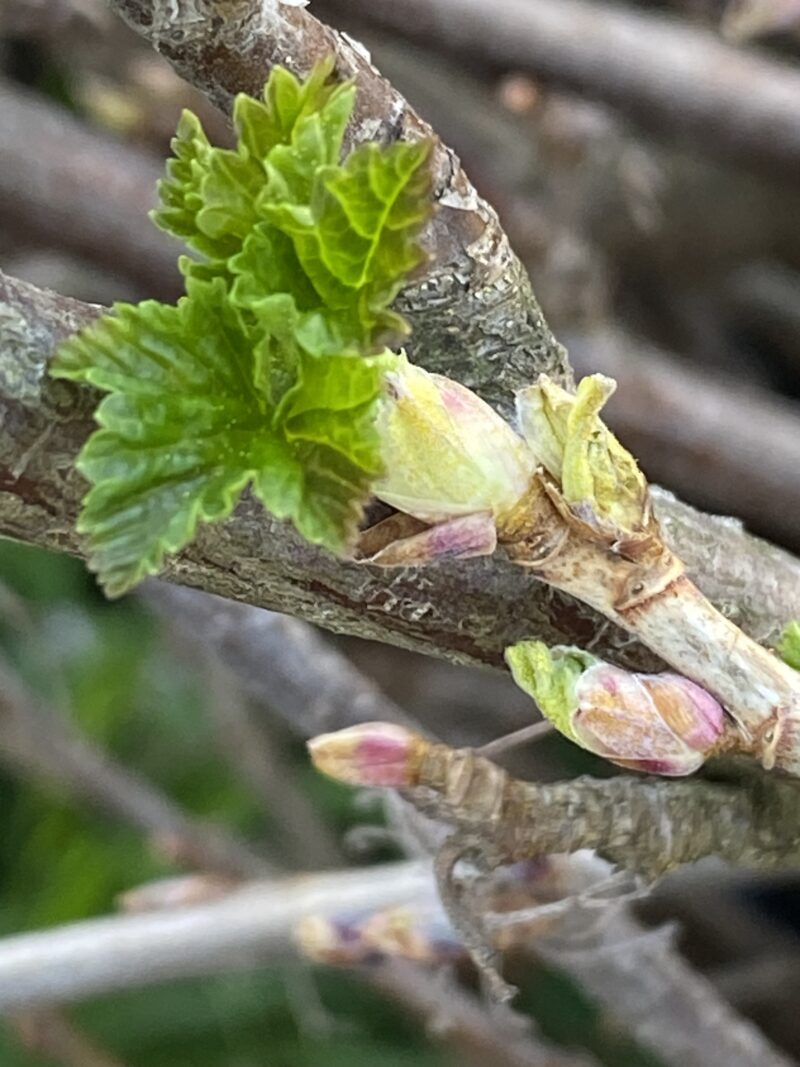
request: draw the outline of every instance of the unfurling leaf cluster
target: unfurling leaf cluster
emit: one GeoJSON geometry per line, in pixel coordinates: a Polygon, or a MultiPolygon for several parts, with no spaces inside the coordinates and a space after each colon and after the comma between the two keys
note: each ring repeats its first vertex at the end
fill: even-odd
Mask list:
{"type": "Polygon", "coordinates": [[[291,520],[306,539],[340,552],[354,539],[364,500],[383,466],[376,417],[385,374],[396,358],[383,346],[407,332],[404,321],[389,308],[401,285],[424,258],[415,240],[431,209],[428,144],[363,145],[342,159],[344,136],[356,97],[353,84],[332,81],[332,61],[324,60],[303,83],[283,68],[275,68],[260,100],[240,95],[234,105],[235,149],[212,147],[195,115],[185,112],[181,120],[153,221],[185,242],[192,254],[179,260],[187,291],[176,307],[153,302],[115,306],[113,313],[60,347],[51,369],[54,376],[86,382],[108,393],[96,411],[98,426],[79,456],[78,467],[94,485],[85,499],[78,529],[89,536],[92,565],[110,596],[124,592],[192,539],[200,522],[226,518],[247,486],[274,516],[291,520]]]}

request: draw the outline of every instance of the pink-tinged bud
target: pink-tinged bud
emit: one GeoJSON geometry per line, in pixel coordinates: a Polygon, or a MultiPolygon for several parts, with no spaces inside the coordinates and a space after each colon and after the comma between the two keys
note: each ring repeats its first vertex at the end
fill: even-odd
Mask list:
{"type": "Polygon", "coordinates": [[[421,754],[422,738],[400,726],[379,722],[361,724],[311,739],[307,746],[316,769],[337,780],[351,785],[370,786],[403,787],[413,785],[421,754]]]}
{"type": "Polygon", "coordinates": [[[387,376],[388,393],[379,422],[386,473],[374,486],[375,495],[400,511],[432,524],[477,512],[488,512],[498,521],[513,512],[530,487],[538,462],[526,443],[498,413],[465,386],[399,359],[396,367],[387,376]]]}
{"type": "Polygon", "coordinates": [[[723,709],[711,695],[690,680],[674,674],[647,675],[630,673],[606,663],[599,663],[586,670],[578,679],[575,686],[577,706],[572,716],[571,724],[575,737],[583,747],[623,767],[666,776],[683,776],[695,772],[719,746],[725,724],[723,709]]]}
{"type": "MultiPolygon", "coordinates": [[[[497,532],[492,512],[480,512],[440,523],[409,536],[392,541],[372,554],[365,554],[362,547],[362,561],[384,566],[420,565],[434,560],[471,558],[482,555],[491,555],[497,546],[497,532]]],[[[363,538],[359,545],[369,544],[363,538]]]]}

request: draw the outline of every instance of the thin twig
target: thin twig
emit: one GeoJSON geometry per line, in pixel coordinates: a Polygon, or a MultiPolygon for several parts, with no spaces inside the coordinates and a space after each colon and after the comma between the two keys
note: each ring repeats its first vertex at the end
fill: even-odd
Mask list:
{"type": "MultiPolygon", "coordinates": [[[[487,848],[501,863],[592,848],[604,858],[651,881],[682,865],[715,855],[735,865],[759,870],[794,869],[800,866],[800,842],[795,831],[800,820],[800,786],[794,781],[760,774],[733,784],[712,783],[699,779],[677,780],[623,776],[602,780],[585,777],[558,783],[525,782],[514,778],[480,754],[408,737],[410,799],[425,813],[452,824],[460,831],[484,838],[487,848]]],[[[313,742],[313,755],[324,769],[325,739],[313,742]]]]}
{"type": "Polygon", "coordinates": [[[492,759],[507,752],[520,745],[536,742],[552,733],[554,728],[550,720],[541,720],[483,745],[476,750],[478,754],[486,758],[492,759]]]}
{"type": "MultiPolygon", "coordinates": [[[[301,877],[282,882],[250,885],[216,902],[164,912],[97,920],[0,940],[0,1011],[27,1009],[56,1002],[78,1001],[117,990],[141,987],[177,978],[254,969],[294,952],[293,929],[309,914],[333,919],[428,901],[435,890],[428,861],[301,877]]],[[[664,935],[648,935],[616,908],[601,922],[582,923],[580,913],[568,910],[556,935],[536,942],[536,950],[581,981],[619,1021],[635,1030],[672,1067],[786,1067],[788,1063],[750,1024],[740,1020],[705,981],[691,972],[664,935]]],[[[568,861],[555,859],[548,885],[555,894],[577,893],[608,877],[608,865],[583,853],[568,861]]],[[[409,995],[405,975],[386,985],[385,992],[396,995],[402,980],[409,1010],[415,1010],[420,998],[409,995]]],[[[485,1040],[492,1026],[483,1019],[478,1034],[467,1031],[470,1041],[485,1040]]],[[[425,975],[419,977],[419,990],[433,990],[425,975]]],[[[479,1019],[470,1012],[469,1027],[478,1027],[479,1019]]],[[[463,1018],[459,1007],[454,1020],[461,1025],[463,1018]]],[[[376,973],[379,987],[385,972],[376,973]]]]}
{"type": "Polygon", "coordinates": [[[752,1022],[739,1016],[707,980],[685,963],[676,948],[670,930],[646,931],[624,911],[614,910],[605,923],[598,923],[573,947],[558,937],[550,944],[546,938],[536,947],[541,956],[568,973],[615,1018],[628,1025],[641,1043],[654,1050],[662,1062],[678,1067],[792,1067],[795,1062],[770,1043],[752,1022]]]}
{"type": "Polygon", "coordinates": [[[371,911],[405,903],[432,892],[429,864],[417,862],[342,872],[297,876],[273,883],[253,884],[211,903],[169,911],[105,918],[0,940],[0,1010],[68,1002],[125,989],[143,987],[177,978],[251,970],[295,951],[292,939],[294,927],[308,914],[327,916],[371,911]]]}
{"type": "Polygon", "coordinates": [[[65,793],[69,798],[90,803],[103,814],[145,831],[159,848],[185,865],[244,878],[265,874],[271,870],[271,865],[229,830],[194,819],[144,778],[117,763],[106,753],[97,748],[60,714],[30,693],[10,668],[0,659],[0,761],[17,773],[65,793]]]}

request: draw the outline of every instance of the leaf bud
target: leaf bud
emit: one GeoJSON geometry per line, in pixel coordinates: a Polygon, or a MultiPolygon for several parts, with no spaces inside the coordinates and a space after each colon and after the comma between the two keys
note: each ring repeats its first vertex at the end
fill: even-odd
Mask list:
{"type": "Polygon", "coordinates": [[[413,784],[420,756],[421,737],[402,727],[394,724],[377,722],[360,724],[334,732],[317,736],[308,742],[308,748],[314,766],[323,773],[345,784],[369,787],[380,786],[401,788],[413,784]]]}
{"type": "Polygon", "coordinates": [[[709,756],[720,750],[725,732],[725,717],[722,707],[710,693],[688,679],[672,673],[640,674],[629,672],[569,647],[548,648],[540,642],[521,642],[505,652],[516,682],[535,699],[544,715],[566,736],[584,748],[628,769],[667,776],[685,776],[699,769],[709,756]]]}
{"type": "Polygon", "coordinates": [[[464,385],[414,366],[404,358],[387,374],[388,392],[379,422],[386,474],[373,488],[377,496],[400,511],[431,523],[477,512],[491,512],[497,521],[510,514],[529,489],[538,462],[524,441],[498,413],[464,385]]]}

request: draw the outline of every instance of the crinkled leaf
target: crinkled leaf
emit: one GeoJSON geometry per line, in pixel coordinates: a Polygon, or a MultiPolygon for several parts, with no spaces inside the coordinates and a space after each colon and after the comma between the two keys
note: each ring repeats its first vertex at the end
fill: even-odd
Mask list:
{"type": "MultiPolygon", "coordinates": [[[[352,85],[330,83],[333,62],[329,57],[318,64],[304,83],[283,68],[275,68],[260,101],[240,93],[234,104],[234,126],[238,135],[236,150],[211,147],[196,116],[185,110],[172,145],[174,156],[167,164],[167,176],[159,184],[160,207],[151,214],[158,227],[185,241],[194,250],[215,263],[223,263],[240,251],[244,241],[260,219],[256,202],[269,181],[269,158],[272,151],[281,150],[286,167],[305,172],[305,185],[309,189],[316,169],[338,162],[345,128],[353,107],[354,93],[352,85]],[[307,130],[320,131],[317,144],[307,130]]],[[[191,261],[183,261],[187,272],[198,273],[191,261]]]]}
{"type": "Polygon", "coordinates": [[[351,543],[372,481],[382,471],[376,413],[390,354],[374,355],[382,328],[400,322],[386,307],[404,278],[421,257],[413,241],[430,210],[425,145],[362,150],[343,164],[339,162],[355,91],[352,85],[332,83],[333,59],[321,61],[303,83],[283,68],[274,70],[261,100],[238,96],[233,116],[238,141],[234,150],[211,147],[196,117],[186,112],[181,120],[154,219],[160,227],[184,240],[196,257],[180,259],[189,295],[174,308],[148,302],[137,307],[124,306],[61,348],[53,364],[54,375],[85,381],[110,393],[97,410],[100,427],[85,446],[78,465],[94,485],[85,502],[79,528],[89,535],[93,565],[111,594],[123,592],[191,539],[199,522],[226,517],[247,484],[277,517],[291,519],[306,538],[340,552],[351,543]],[[319,247],[344,277],[321,287],[303,250],[320,232],[319,247]],[[300,231],[278,225],[283,211],[309,222],[300,231]]]}
{"type": "Polygon", "coordinates": [[[383,150],[376,145],[365,145],[353,152],[343,167],[330,167],[318,173],[310,205],[263,202],[264,213],[293,238],[302,267],[327,307],[348,313],[342,316],[359,340],[376,332],[403,332],[403,322],[387,309],[403,282],[424,258],[415,239],[428,212],[429,171],[426,165],[431,146],[427,143],[397,144],[383,150]]]}
{"type": "Polygon", "coordinates": [[[192,249],[213,261],[223,261],[236,252],[239,245],[235,237],[223,235],[213,239],[199,228],[197,218],[204,206],[203,183],[209,172],[211,158],[216,151],[209,143],[198,119],[193,113],[185,110],[182,114],[176,134],[171,143],[174,157],[167,162],[166,177],[159,182],[158,191],[161,206],[151,213],[151,218],[158,227],[187,243],[192,249]]]}
{"type": "Polygon", "coordinates": [[[557,646],[551,649],[541,641],[523,641],[505,649],[505,657],[516,684],[534,699],[542,713],[560,732],[571,740],[580,743],[573,726],[573,718],[578,706],[576,685],[583,672],[599,662],[596,657],[580,649],[567,646],[557,646]]]}
{"type": "Polygon", "coordinates": [[[777,647],[778,653],[787,664],[796,670],[800,670],[800,621],[792,620],[787,625],[783,631],[777,647]]]}
{"type": "Polygon", "coordinates": [[[111,392],[97,408],[99,429],[86,443],[77,466],[94,485],[86,499],[78,530],[89,535],[92,564],[110,595],[118,595],[162,566],[165,555],[184,547],[194,536],[198,523],[227,517],[248,482],[276,517],[292,519],[305,538],[341,551],[354,536],[363,500],[381,461],[374,416],[386,359],[345,354],[320,360],[298,348],[293,378],[278,406],[258,380],[254,338],[226,297],[224,282],[189,282],[189,295],[171,308],[150,301],[136,307],[125,305],[61,347],[52,369],[55,376],[84,381],[111,392]]]}
{"type": "Polygon", "coordinates": [[[601,420],[599,413],[617,385],[612,379],[596,374],[582,379],[575,394],[570,394],[543,375],[535,385],[517,393],[517,410],[521,430],[531,447],[547,470],[559,483],[564,501],[580,519],[613,539],[622,539],[642,533],[649,523],[648,490],[647,483],[634,458],[618,441],[601,420]]]}

